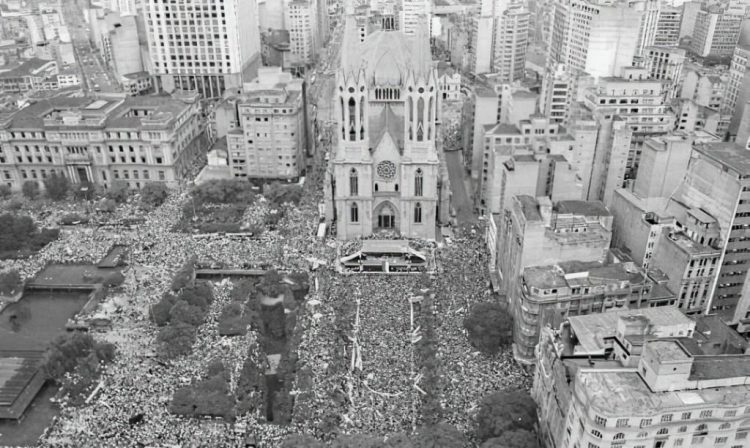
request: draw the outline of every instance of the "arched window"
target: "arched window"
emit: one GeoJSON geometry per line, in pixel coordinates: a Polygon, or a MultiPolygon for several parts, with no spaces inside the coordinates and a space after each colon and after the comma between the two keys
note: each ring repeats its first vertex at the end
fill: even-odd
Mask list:
{"type": "Polygon", "coordinates": [[[423,98],[419,98],[417,104],[417,132],[416,130],[417,136],[417,141],[423,141],[424,137],[424,110],[425,106],[423,98]]]}
{"type": "Polygon", "coordinates": [[[602,433],[599,431],[595,429],[592,429],[591,432],[592,435],[597,438],[601,439],[602,437],[602,433]]]}
{"type": "Polygon", "coordinates": [[[342,98],[341,96],[340,101],[341,117],[342,135],[342,139],[346,139],[346,128],[345,111],[346,113],[343,96],[342,98]]]}
{"type": "Polygon", "coordinates": [[[355,117],[356,111],[356,102],[354,98],[350,98],[348,103],[349,115],[349,141],[355,141],[356,137],[355,123],[356,123],[355,117]]]}
{"type": "Polygon", "coordinates": [[[377,192],[379,191],[379,187],[378,183],[375,183],[374,187],[374,191],[377,192]]]}
{"type": "Polygon", "coordinates": [[[358,173],[356,169],[352,168],[350,172],[350,195],[353,196],[358,196],[358,173]]]}
{"type": "Polygon", "coordinates": [[[624,440],[625,436],[624,433],[617,433],[613,438],[613,440],[624,440]]]}
{"type": "Polygon", "coordinates": [[[423,172],[421,168],[418,168],[415,173],[414,186],[414,192],[415,196],[423,196],[423,172]]]}
{"type": "Polygon", "coordinates": [[[364,140],[364,131],[365,115],[364,111],[365,103],[365,99],[363,95],[360,99],[360,140],[364,140]]]}
{"type": "Polygon", "coordinates": [[[702,432],[707,430],[707,425],[705,424],[702,424],[698,425],[695,431],[696,432],[702,432]]]}
{"type": "Polygon", "coordinates": [[[352,223],[356,223],[359,221],[358,218],[358,207],[357,203],[352,203],[351,207],[350,208],[350,220],[352,223]]]}
{"type": "Polygon", "coordinates": [[[414,209],[414,222],[417,223],[421,223],[422,221],[422,208],[421,203],[416,203],[414,209]]]}

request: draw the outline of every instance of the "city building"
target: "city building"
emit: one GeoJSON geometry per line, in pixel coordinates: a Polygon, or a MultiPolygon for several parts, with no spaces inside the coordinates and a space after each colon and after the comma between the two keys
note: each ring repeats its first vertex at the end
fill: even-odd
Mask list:
{"type": "MultiPolygon", "coordinates": [[[[266,67],[259,69],[259,76],[253,82],[244,84],[242,93],[232,105],[236,110],[238,127],[232,129],[231,123],[235,118],[232,112],[230,123],[219,125],[227,129],[225,133],[230,171],[234,177],[241,178],[292,180],[298,179],[305,167],[306,142],[305,137],[305,125],[306,115],[303,104],[301,79],[294,79],[290,73],[282,72],[281,67],[266,67]]],[[[217,114],[217,121],[227,115],[217,114]]]]}
{"type": "Polygon", "coordinates": [[[423,21],[427,23],[429,31],[431,22],[433,2],[429,0],[402,0],[400,3],[401,9],[399,15],[400,21],[399,28],[405,35],[416,35],[423,21]]]}
{"type": "Polygon", "coordinates": [[[132,96],[145,94],[153,91],[153,82],[152,78],[148,72],[142,71],[144,72],[129,73],[122,76],[119,80],[124,92],[128,95],[132,96]]]}
{"type": "Polygon", "coordinates": [[[439,88],[443,101],[458,101],[461,97],[461,74],[448,64],[443,62],[438,64],[439,88]]]}
{"type": "Polygon", "coordinates": [[[682,8],[665,5],[659,6],[658,18],[653,42],[653,46],[660,47],[675,47],[679,44],[680,34],[680,30],[682,19],[682,8]]]}
{"type": "Polygon", "coordinates": [[[735,140],[738,145],[743,148],[750,149],[750,101],[746,103],[740,120],[739,121],[737,134],[735,140]]]}
{"type": "Polygon", "coordinates": [[[622,68],[630,66],[638,51],[638,45],[641,34],[641,24],[642,12],[630,7],[625,3],[597,3],[584,0],[573,0],[569,2],[554,2],[554,9],[550,18],[551,39],[547,51],[547,66],[552,67],[557,63],[564,63],[571,69],[583,71],[594,77],[620,76],[622,68]]]}
{"type": "Polygon", "coordinates": [[[681,19],[679,38],[681,39],[685,37],[692,37],[694,32],[697,15],[702,10],[703,2],[696,0],[684,2],[681,7],[682,9],[682,21],[681,19]]]}
{"type": "Polygon", "coordinates": [[[474,20],[471,39],[471,71],[476,74],[494,73],[504,82],[510,82],[523,78],[526,58],[526,51],[528,44],[529,22],[529,13],[523,2],[509,1],[498,2],[489,0],[482,0],[479,14],[474,20]]]}
{"type": "Polygon", "coordinates": [[[683,181],[670,198],[669,211],[683,227],[688,229],[687,234],[697,242],[722,248],[719,270],[715,288],[709,298],[708,312],[718,314],[725,322],[738,325],[738,331],[745,334],[750,328],[750,305],[745,285],[750,257],[746,250],[750,223],[750,152],[734,143],[719,142],[695,145],[686,175],[683,181]]]}
{"type": "Polygon", "coordinates": [[[740,43],[735,48],[730,67],[729,76],[729,80],[724,105],[726,112],[732,115],[728,131],[731,136],[736,135],[747,103],[750,99],[750,45],[744,45],[740,43]]]}
{"type": "Polygon", "coordinates": [[[118,181],[127,183],[130,187],[139,188],[147,182],[158,181],[175,184],[185,179],[205,144],[198,94],[194,92],[180,92],[172,97],[132,97],[113,99],[58,97],[40,101],[0,118],[0,180],[14,190],[19,191],[26,180],[36,181],[40,184],[52,172],[64,175],[73,183],[95,183],[106,188],[118,181]]]}
{"type": "Polygon", "coordinates": [[[663,136],[657,136],[646,139],[642,147],[642,152],[637,175],[633,187],[634,193],[642,197],[669,197],[681,183],[687,169],[691,156],[693,143],[695,138],[692,134],[682,132],[678,133],[674,132],[663,136]]]}
{"type": "Polygon", "coordinates": [[[623,118],[616,115],[608,117],[600,112],[592,114],[597,122],[598,133],[590,184],[588,194],[588,200],[600,200],[609,205],[615,190],[620,188],[624,185],[628,168],[627,164],[631,151],[631,143],[633,139],[633,130],[623,118]]]}
{"type": "Polygon", "coordinates": [[[645,49],[643,57],[648,78],[657,80],[668,81],[667,90],[667,98],[670,99],[678,96],[678,86],[682,79],[682,73],[685,57],[685,49],[653,46],[645,49]]]}
{"type": "Polygon", "coordinates": [[[152,0],[145,0],[142,5],[153,73],[160,78],[161,88],[169,92],[176,90],[196,90],[205,98],[220,98],[225,89],[240,88],[243,82],[252,80],[257,75],[257,68],[260,64],[260,41],[256,2],[236,0],[188,0],[179,4],[152,0]]]}
{"type": "Polygon", "coordinates": [[[334,148],[330,156],[326,187],[327,208],[338,238],[347,239],[391,231],[407,237],[434,239],[439,214],[447,211],[441,200],[447,182],[443,180],[437,143],[437,115],[440,100],[437,70],[432,62],[427,23],[423,22],[415,35],[407,35],[397,30],[380,30],[367,35],[361,43],[353,15],[347,13],[343,37],[341,67],[336,74],[337,118],[334,148]]]}
{"type": "Polygon", "coordinates": [[[0,93],[8,94],[17,93],[23,93],[36,90],[55,90],[60,87],[57,79],[58,69],[56,62],[34,58],[22,61],[19,64],[8,67],[0,67],[0,93]]]}
{"type": "Polygon", "coordinates": [[[588,108],[604,118],[618,117],[630,127],[633,135],[627,160],[627,170],[625,179],[635,178],[640,158],[643,143],[647,137],[657,135],[664,135],[674,128],[675,116],[667,104],[664,85],[661,81],[648,79],[644,70],[636,69],[637,76],[616,78],[612,77],[601,79],[597,85],[586,90],[584,96],[584,102],[588,108]]]}
{"type": "Polygon", "coordinates": [[[567,125],[571,117],[572,107],[573,103],[579,101],[583,101],[583,91],[594,84],[594,79],[583,72],[568,69],[564,64],[556,64],[555,66],[546,70],[541,88],[539,107],[540,112],[551,119],[553,122],[567,125]]]}
{"type": "Polygon", "coordinates": [[[743,19],[743,13],[733,9],[727,9],[718,4],[705,6],[697,12],[695,23],[690,44],[690,51],[696,55],[701,57],[730,58],[738,41],[743,19]]]}
{"type": "Polygon", "coordinates": [[[139,16],[131,15],[122,15],[107,10],[103,15],[96,15],[95,28],[98,33],[95,41],[101,53],[105,63],[111,68],[117,77],[123,77],[127,75],[145,72],[148,64],[144,64],[143,57],[147,56],[148,48],[142,44],[139,32],[143,26],[138,24],[139,16]]]}
{"type": "Polygon", "coordinates": [[[661,5],[659,0],[628,0],[627,4],[629,8],[642,14],[641,15],[636,53],[636,56],[641,56],[647,46],[655,45],[655,41],[658,30],[659,21],[661,14],[661,5]]]}
{"type": "Polygon", "coordinates": [[[684,446],[741,448],[747,446],[750,391],[747,385],[750,362],[747,342],[714,316],[701,316],[693,320],[673,306],[570,316],[561,326],[543,329],[536,355],[537,360],[532,395],[538,406],[539,432],[545,448],[600,447],[677,447],[684,446]]]}
{"type": "Polygon", "coordinates": [[[318,11],[317,0],[292,0],[285,4],[285,24],[286,28],[289,32],[289,40],[290,44],[289,49],[292,64],[297,64],[301,66],[308,66],[312,64],[317,56],[322,42],[319,41],[320,36],[318,30],[318,11]]]}

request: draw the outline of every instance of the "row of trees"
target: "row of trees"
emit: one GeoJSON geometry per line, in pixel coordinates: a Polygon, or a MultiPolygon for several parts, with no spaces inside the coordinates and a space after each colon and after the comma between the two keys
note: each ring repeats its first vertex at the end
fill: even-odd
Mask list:
{"type": "Polygon", "coordinates": [[[81,404],[85,398],[85,394],[91,390],[98,379],[104,366],[112,361],[115,356],[115,348],[113,344],[104,342],[97,342],[89,333],[73,332],[64,334],[53,340],[46,352],[43,363],[43,369],[47,377],[61,385],[63,389],[69,397],[71,403],[75,405],[81,404]]]}
{"type": "Polygon", "coordinates": [[[221,361],[215,360],[209,364],[206,378],[191,385],[177,389],[173,395],[169,408],[172,413],[186,417],[209,416],[218,416],[233,421],[235,402],[229,387],[229,372],[221,361]]]}
{"type": "Polygon", "coordinates": [[[497,354],[501,348],[510,344],[512,340],[512,333],[513,323],[510,312],[505,306],[492,302],[486,302],[474,305],[470,311],[469,315],[464,319],[463,326],[467,330],[469,341],[473,347],[482,352],[489,355],[497,354]]]}
{"type": "Polygon", "coordinates": [[[207,282],[197,282],[192,286],[188,286],[182,289],[178,293],[168,292],[164,294],[159,302],[151,308],[150,314],[152,321],[161,327],[157,339],[159,356],[170,359],[185,355],[190,353],[197,333],[197,327],[203,323],[207,316],[209,307],[213,300],[213,290],[207,282]]]}

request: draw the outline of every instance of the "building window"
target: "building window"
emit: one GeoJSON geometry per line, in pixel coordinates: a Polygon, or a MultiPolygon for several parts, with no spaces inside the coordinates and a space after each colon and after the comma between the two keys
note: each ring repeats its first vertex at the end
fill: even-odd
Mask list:
{"type": "Polygon", "coordinates": [[[353,223],[357,223],[359,222],[358,215],[358,207],[357,203],[352,203],[351,207],[350,208],[350,221],[353,223]]]}
{"type": "Polygon", "coordinates": [[[681,418],[683,420],[689,420],[691,417],[691,412],[683,412],[681,418]]]}
{"type": "Polygon", "coordinates": [[[657,433],[657,435],[664,435],[668,434],[668,429],[666,428],[661,428],[657,433]]]}
{"type": "Polygon", "coordinates": [[[600,426],[606,426],[607,420],[607,419],[597,415],[596,417],[595,415],[595,423],[600,426]]]}
{"type": "Polygon", "coordinates": [[[678,428],[678,433],[683,433],[687,432],[687,426],[682,426],[678,428]]]}
{"type": "Polygon", "coordinates": [[[671,414],[664,414],[666,415],[662,415],[661,420],[662,423],[671,422],[673,417],[673,415],[671,414]]]}
{"type": "Polygon", "coordinates": [[[158,172],[159,180],[165,180],[165,173],[164,171],[160,171],[158,172]]]}
{"type": "Polygon", "coordinates": [[[350,172],[350,195],[353,196],[358,196],[358,174],[356,169],[352,168],[350,172]]]}
{"type": "Polygon", "coordinates": [[[627,427],[629,422],[629,419],[625,418],[620,418],[622,419],[617,419],[616,423],[616,427],[627,427]]]}
{"type": "Polygon", "coordinates": [[[703,410],[705,411],[701,411],[700,416],[702,418],[710,418],[712,415],[712,410],[703,410]]]}
{"type": "Polygon", "coordinates": [[[414,210],[414,222],[417,223],[422,223],[422,208],[421,203],[416,203],[414,210]]]}
{"type": "Polygon", "coordinates": [[[728,439],[727,437],[723,436],[721,437],[716,437],[715,442],[716,445],[720,445],[726,443],[728,439]]]}
{"type": "Polygon", "coordinates": [[[423,196],[423,173],[421,169],[417,169],[415,175],[415,196],[423,196]]]}
{"type": "Polygon", "coordinates": [[[624,433],[617,433],[613,438],[613,440],[624,440],[625,438],[625,437],[624,433]]]}
{"type": "Polygon", "coordinates": [[[597,438],[601,439],[602,437],[602,433],[599,431],[595,429],[592,429],[591,432],[592,435],[597,438]]]}
{"type": "Polygon", "coordinates": [[[652,421],[651,419],[641,419],[640,426],[642,428],[651,425],[652,421]]]}

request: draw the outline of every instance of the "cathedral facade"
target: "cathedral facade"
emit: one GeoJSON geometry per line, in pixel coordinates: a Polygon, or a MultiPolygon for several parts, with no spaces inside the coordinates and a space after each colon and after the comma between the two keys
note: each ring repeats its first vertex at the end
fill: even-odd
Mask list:
{"type": "Polygon", "coordinates": [[[382,233],[396,233],[408,238],[434,239],[439,208],[441,167],[436,145],[439,90],[437,71],[431,59],[429,37],[424,26],[414,35],[408,36],[397,30],[385,29],[374,32],[360,42],[353,17],[346,18],[341,67],[336,76],[336,98],[337,126],[328,169],[327,202],[333,212],[337,238],[348,239],[382,233]]]}

